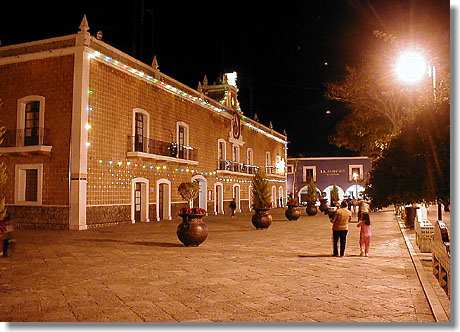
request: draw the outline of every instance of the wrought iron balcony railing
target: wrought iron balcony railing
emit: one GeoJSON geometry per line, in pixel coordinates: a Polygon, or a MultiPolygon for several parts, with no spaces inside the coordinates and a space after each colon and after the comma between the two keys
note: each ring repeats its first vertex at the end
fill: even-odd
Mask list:
{"type": "Polygon", "coordinates": [[[248,165],[243,163],[239,163],[234,161],[226,160],[219,160],[218,167],[219,170],[222,170],[236,172],[250,174],[255,174],[257,171],[258,167],[254,165],[248,165]]]}
{"type": "Polygon", "coordinates": [[[198,150],[192,147],[178,144],[174,142],[169,142],[148,138],[136,136],[128,136],[128,152],[140,152],[182,159],[186,160],[197,161],[198,159],[198,150]]]}
{"type": "Polygon", "coordinates": [[[27,146],[48,145],[45,128],[35,127],[37,128],[32,128],[12,130],[6,130],[6,131],[3,137],[3,141],[1,142],[0,147],[18,147],[27,146]]]}

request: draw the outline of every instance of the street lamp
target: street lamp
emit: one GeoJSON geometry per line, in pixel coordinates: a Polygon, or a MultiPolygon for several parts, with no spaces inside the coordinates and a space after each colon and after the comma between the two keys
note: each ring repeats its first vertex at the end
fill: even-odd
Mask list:
{"type": "MultiPolygon", "coordinates": [[[[399,55],[395,65],[395,73],[399,80],[406,84],[412,85],[418,83],[426,76],[430,76],[432,80],[432,96],[433,110],[436,106],[436,69],[434,65],[429,63],[419,51],[413,50],[406,50],[399,55]]],[[[442,222],[442,209],[440,200],[438,198],[438,220],[442,222]]]]}

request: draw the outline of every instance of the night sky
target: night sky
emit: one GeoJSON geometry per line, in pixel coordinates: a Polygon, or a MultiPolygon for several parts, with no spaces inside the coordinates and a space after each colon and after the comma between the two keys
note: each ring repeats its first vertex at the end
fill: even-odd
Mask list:
{"type": "Polygon", "coordinates": [[[285,129],[288,134],[290,156],[315,156],[354,155],[351,151],[340,150],[328,143],[328,136],[333,134],[334,126],[347,112],[344,106],[327,100],[324,95],[326,83],[342,79],[345,72],[345,65],[358,65],[374,44],[373,30],[388,31],[397,34],[406,34],[419,25],[422,32],[431,33],[425,26],[433,26],[449,31],[449,2],[441,0],[423,1],[359,1],[355,0],[317,1],[206,2],[202,1],[126,1],[124,5],[114,1],[93,1],[47,3],[40,1],[25,4],[19,1],[7,8],[2,5],[0,17],[0,41],[5,45],[53,37],[77,32],[82,16],[86,13],[92,35],[102,29],[104,41],[150,65],[153,55],[157,56],[161,71],[194,88],[206,73],[211,84],[222,72],[237,71],[240,103],[243,113],[251,118],[256,112],[260,121],[267,125],[272,121],[275,129],[281,132],[285,129]]]}

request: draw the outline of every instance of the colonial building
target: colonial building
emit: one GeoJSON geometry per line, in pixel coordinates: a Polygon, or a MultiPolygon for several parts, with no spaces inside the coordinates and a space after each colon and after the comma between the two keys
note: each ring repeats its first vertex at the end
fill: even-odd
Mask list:
{"type": "Polygon", "coordinates": [[[301,202],[306,201],[304,197],[307,191],[307,186],[310,181],[315,182],[320,193],[324,192],[330,203],[330,191],[335,184],[339,192],[339,197],[341,201],[344,197],[359,197],[364,190],[364,186],[368,180],[369,172],[371,169],[371,160],[367,157],[316,157],[314,158],[288,158],[287,171],[287,188],[288,194],[291,194],[301,202]]]}
{"type": "Polygon", "coordinates": [[[0,47],[0,98],[3,102],[0,114],[0,123],[8,129],[0,151],[6,163],[9,176],[6,197],[9,214],[20,225],[81,230],[91,227],[124,222],[151,222],[175,218],[180,208],[187,205],[176,191],[180,183],[195,180],[200,183],[200,194],[194,205],[207,209],[208,214],[229,213],[228,202],[235,198],[237,203],[237,211],[249,211],[251,203],[251,179],[257,167],[265,168],[271,185],[274,205],[283,205],[286,198],[286,181],[285,166],[287,141],[285,136],[243,115],[238,104],[235,73],[226,74],[215,84],[208,84],[206,77],[195,90],[162,73],[156,60],[149,66],[90,35],[88,24],[85,17],[77,34],[9,46],[0,47]]]}

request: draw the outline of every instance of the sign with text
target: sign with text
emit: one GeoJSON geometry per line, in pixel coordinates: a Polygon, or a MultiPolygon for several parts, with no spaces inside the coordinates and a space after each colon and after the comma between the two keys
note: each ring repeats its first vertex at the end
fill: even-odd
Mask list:
{"type": "Polygon", "coordinates": [[[321,169],[320,172],[321,175],[330,176],[337,176],[345,172],[345,169],[321,169]]]}

